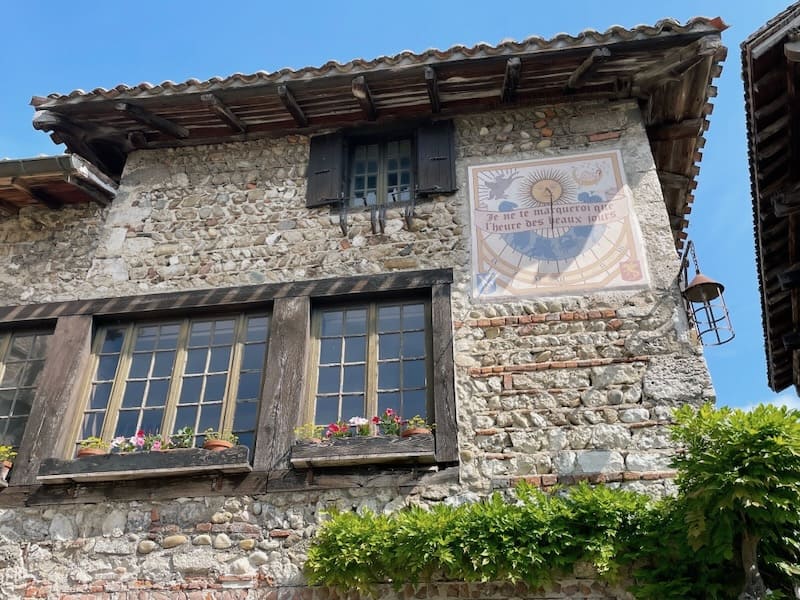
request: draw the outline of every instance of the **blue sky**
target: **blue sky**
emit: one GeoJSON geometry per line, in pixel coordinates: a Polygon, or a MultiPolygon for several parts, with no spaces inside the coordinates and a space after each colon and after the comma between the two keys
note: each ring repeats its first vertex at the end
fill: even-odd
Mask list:
{"type": "Polygon", "coordinates": [[[127,84],[198,78],[319,65],[331,60],[346,61],[356,57],[371,58],[408,49],[418,53],[430,47],[446,48],[456,44],[497,43],[506,38],[523,39],[531,35],[550,37],[559,32],[576,33],[588,28],[602,30],[616,24],[628,27],[672,17],[684,22],[693,16],[721,16],[731,27],[722,35],[729,52],[722,76],[715,82],[719,89],[703,155],[689,233],[696,244],[702,271],[726,285],[726,297],[737,335],[730,344],[705,350],[720,404],[747,406],[764,401],[781,401],[800,407],[793,388],[778,396],[767,388],[753,239],[747,161],[739,43],[786,6],[786,0],[749,2],[714,1],[626,2],[621,0],[544,2],[539,0],[492,2],[459,1],[380,3],[358,1],[344,2],[192,1],[140,0],[133,4],[117,2],[9,0],[3,7],[4,30],[0,42],[0,157],[25,157],[61,152],[45,134],[32,129],[31,96],[127,84]]]}

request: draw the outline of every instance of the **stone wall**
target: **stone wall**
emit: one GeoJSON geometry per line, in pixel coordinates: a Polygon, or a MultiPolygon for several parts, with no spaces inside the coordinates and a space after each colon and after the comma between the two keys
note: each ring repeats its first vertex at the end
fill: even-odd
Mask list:
{"type": "MultiPolygon", "coordinates": [[[[54,212],[31,207],[0,225],[0,293],[6,306],[62,299],[90,298],[441,267],[454,268],[453,309],[460,461],[456,476],[433,473],[406,487],[393,483],[365,488],[345,486],[324,492],[227,497],[219,495],[163,501],[119,502],[89,505],[63,504],[0,510],[0,591],[7,596],[148,598],[177,597],[282,598],[291,593],[310,600],[329,592],[303,588],[300,574],[304,553],[324,507],[395,509],[405,504],[475,500],[494,490],[504,490],[522,478],[543,487],[584,479],[661,494],[671,491],[670,444],[666,428],[672,407],[714,399],[704,360],[688,329],[676,285],[678,262],[650,150],[636,104],[574,103],[456,118],[458,193],[419,203],[411,232],[397,211],[389,211],[384,235],[372,235],[368,213],[352,211],[348,237],[340,232],[338,216],[328,208],[305,209],[305,173],[309,144],[304,136],[212,146],[132,153],[127,163],[117,198],[108,210],[86,207],[54,212]],[[476,304],[469,296],[469,212],[466,194],[468,165],[612,148],[620,149],[647,251],[652,285],[647,290],[476,304]]],[[[566,598],[623,597],[580,577],[547,590],[512,590],[496,586],[429,585],[415,597],[566,598]]]]}

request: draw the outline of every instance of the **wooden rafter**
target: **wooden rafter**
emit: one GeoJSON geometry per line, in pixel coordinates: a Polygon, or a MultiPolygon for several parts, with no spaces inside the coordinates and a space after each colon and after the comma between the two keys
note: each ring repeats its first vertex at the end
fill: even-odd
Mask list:
{"type": "Polygon", "coordinates": [[[241,133],[245,133],[247,129],[246,124],[234,114],[231,110],[222,100],[212,93],[202,94],[200,98],[203,103],[234,131],[241,133]]]}
{"type": "Polygon", "coordinates": [[[647,128],[647,134],[650,141],[670,141],[674,140],[696,138],[704,131],[707,126],[707,121],[702,118],[692,118],[677,122],[658,125],[647,128]]]}
{"type": "Polygon", "coordinates": [[[34,129],[54,132],[53,137],[57,136],[61,143],[65,143],[71,150],[97,166],[107,174],[118,178],[119,174],[114,170],[109,162],[98,154],[90,144],[87,133],[76,125],[66,117],[53,111],[41,110],[34,113],[33,124],[34,129]]]}
{"type": "Polygon", "coordinates": [[[308,124],[308,120],[304,112],[298,103],[290,88],[285,84],[280,84],[277,88],[278,95],[282,103],[292,116],[296,124],[300,127],[306,127],[308,124]]]}
{"type": "Polygon", "coordinates": [[[774,213],[776,217],[783,217],[795,214],[800,213],[800,190],[794,189],[781,192],[775,194],[771,197],[771,201],[774,213]]]}
{"type": "Polygon", "coordinates": [[[36,190],[31,187],[24,181],[19,178],[15,177],[10,180],[11,187],[20,192],[25,194],[29,198],[34,201],[43,204],[49,208],[54,209],[60,209],[64,204],[52,196],[41,190],[36,190]]]}
{"type": "Polygon", "coordinates": [[[170,120],[149,111],[137,105],[125,102],[119,102],[114,105],[115,110],[125,113],[133,119],[143,124],[153,128],[174,138],[184,139],[189,137],[189,131],[184,127],[170,120]]]}
{"type": "Polygon", "coordinates": [[[375,120],[377,117],[377,111],[368,85],[365,76],[361,75],[356,77],[352,80],[352,93],[367,116],[369,120],[375,120]]]}
{"type": "Polygon", "coordinates": [[[521,59],[518,57],[512,57],[507,60],[505,70],[503,85],[501,93],[501,102],[506,103],[514,102],[516,98],[516,94],[519,83],[521,67],[521,59]]]}
{"type": "Polygon", "coordinates": [[[677,80],[687,71],[699,64],[711,58],[724,47],[719,38],[704,37],[699,40],[675,52],[653,66],[641,71],[634,76],[634,84],[642,90],[647,90],[659,87],[668,81],[677,80]]]}
{"type": "Polygon", "coordinates": [[[583,86],[590,80],[598,66],[609,59],[611,55],[611,51],[604,47],[593,49],[589,55],[573,72],[570,76],[565,89],[566,93],[573,93],[583,86]]]}
{"type": "Polygon", "coordinates": [[[780,284],[780,288],[783,290],[791,290],[800,287],[800,264],[795,264],[778,274],[778,280],[780,284]]]}
{"type": "Polygon", "coordinates": [[[781,339],[782,339],[783,345],[786,350],[800,350],[800,332],[795,331],[783,335],[781,339]]]}
{"type": "Polygon", "coordinates": [[[437,73],[433,67],[426,66],[424,70],[424,75],[428,94],[432,112],[434,113],[439,113],[441,109],[441,105],[439,93],[437,73]]]}

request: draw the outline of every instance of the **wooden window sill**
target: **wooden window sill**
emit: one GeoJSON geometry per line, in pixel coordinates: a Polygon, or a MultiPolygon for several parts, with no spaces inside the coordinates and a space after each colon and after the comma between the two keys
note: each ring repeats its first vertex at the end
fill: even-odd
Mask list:
{"type": "Polygon", "coordinates": [[[45,459],[42,463],[36,481],[45,485],[72,482],[96,482],[150,478],[164,476],[189,475],[208,473],[241,473],[253,471],[248,459],[249,449],[245,446],[236,446],[218,453],[198,448],[153,452],[142,452],[123,454],[109,454],[85,457],[68,460],[52,458],[45,459]]]}
{"type": "Polygon", "coordinates": [[[435,462],[435,450],[433,433],[406,437],[387,436],[336,438],[318,442],[297,442],[292,448],[290,461],[293,468],[331,467],[393,463],[400,464],[431,464],[435,462]]]}

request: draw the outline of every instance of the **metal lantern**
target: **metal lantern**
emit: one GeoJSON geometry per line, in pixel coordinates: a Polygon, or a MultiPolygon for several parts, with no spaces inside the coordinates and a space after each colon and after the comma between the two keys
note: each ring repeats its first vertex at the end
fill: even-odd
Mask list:
{"type": "Polygon", "coordinates": [[[723,294],[725,286],[700,272],[693,242],[689,241],[681,261],[681,273],[682,295],[684,299],[686,311],[690,321],[695,328],[701,342],[704,346],[721,345],[733,339],[735,335],[723,294]],[[695,274],[692,280],[688,282],[690,260],[694,268],[695,274]]]}

